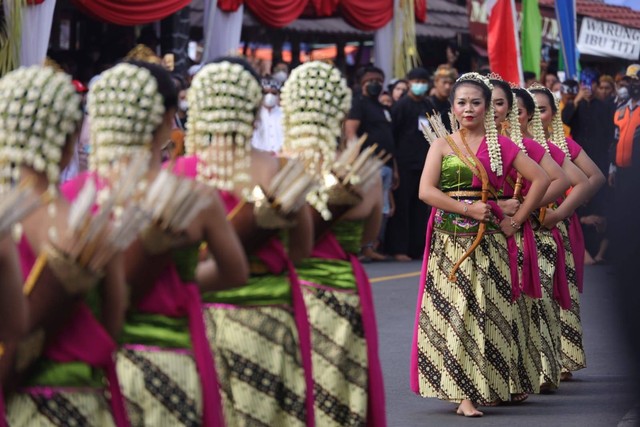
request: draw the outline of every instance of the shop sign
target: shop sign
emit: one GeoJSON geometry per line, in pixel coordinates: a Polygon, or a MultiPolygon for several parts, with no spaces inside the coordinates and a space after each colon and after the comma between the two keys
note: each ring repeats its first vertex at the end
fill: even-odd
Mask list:
{"type": "Polygon", "coordinates": [[[622,58],[634,61],[640,59],[640,30],[627,27],[614,23],[584,17],[582,20],[577,46],[580,53],[604,57],[613,57],[622,58]]]}

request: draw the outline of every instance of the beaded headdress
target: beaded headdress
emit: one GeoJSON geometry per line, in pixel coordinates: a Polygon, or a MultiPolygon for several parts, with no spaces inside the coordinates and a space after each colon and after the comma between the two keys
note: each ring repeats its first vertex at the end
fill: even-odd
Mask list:
{"type": "MultiPolygon", "coordinates": [[[[486,109],[484,121],[486,142],[487,144],[490,157],[490,162],[491,170],[499,176],[503,173],[501,152],[496,125],[495,125],[493,104],[490,102],[486,109]]],[[[493,87],[488,78],[478,73],[473,72],[463,74],[455,83],[474,82],[483,85],[491,91],[493,91],[493,87]]]]}
{"type": "Polygon", "coordinates": [[[534,140],[544,147],[546,152],[548,153],[550,152],[549,147],[546,140],[544,129],[541,118],[540,113],[539,107],[536,99],[530,91],[526,89],[524,89],[531,97],[533,101],[534,105],[534,112],[531,120],[528,125],[534,140]]]}
{"type": "MultiPolygon", "coordinates": [[[[511,110],[508,114],[508,135],[511,140],[526,154],[526,149],[523,143],[523,136],[520,128],[520,124],[518,118],[518,112],[516,95],[510,91],[504,95],[512,97],[511,110]]],[[[501,76],[496,73],[491,72],[488,76],[489,79],[504,81],[501,76]]]]}
{"type": "Polygon", "coordinates": [[[186,126],[185,144],[186,154],[197,154],[201,160],[198,164],[198,180],[220,189],[230,191],[237,187],[247,191],[250,183],[251,141],[256,116],[262,97],[262,88],[254,76],[240,64],[223,61],[206,65],[195,75],[188,93],[189,111],[189,119],[186,126]]]}
{"type": "Polygon", "coordinates": [[[554,105],[556,111],[552,119],[552,122],[549,130],[551,143],[552,142],[558,147],[567,155],[569,155],[568,147],[564,133],[563,125],[561,117],[561,113],[559,105],[559,100],[555,98],[549,89],[535,81],[529,88],[530,93],[540,93],[544,92],[545,94],[554,105]]]}
{"type": "Polygon", "coordinates": [[[139,153],[150,152],[150,146],[155,131],[162,121],[165,110],[162,96],[158,90],[158,83],[149,70],[132,64],[121,63],[102,73],[96,82],[92,84],[88,94],[87,104],[90,123],[90,141],[92,148],[89,167],[105,177],[111,167],[124,158],[130,157],[139,153]]]}
{"type": "MultiPolygon", "coordinates": [[[[342,133],[342,123],[351,105],[351,93],[340,71],[332,65],[318,61],[312,61],[295,68],[283,86],[281,93],[281,104],[283,111],[284,138],[283,151],[299,158],[304,162],[312,175],[320,179],[330,171],[336,157],[337,142],[342,133]]],[[[307,200],[318,210],[326,214],[326,194],[321,192],[317,194],[312,193],[307,200]]]]}
{"type": "Polygon", "coordinates": [[[26,68],[20,68],[9,73],[0,80],[0,162],[0,184],[5,188],[19,181],[20,166],[28,166],[46,175],[53,191],[59,181],[61,160],[64,148],[69,136],[76,130],[82,117],[80,96],[76,92],[69,76],[47,67],[33,66],[26,68]]]}

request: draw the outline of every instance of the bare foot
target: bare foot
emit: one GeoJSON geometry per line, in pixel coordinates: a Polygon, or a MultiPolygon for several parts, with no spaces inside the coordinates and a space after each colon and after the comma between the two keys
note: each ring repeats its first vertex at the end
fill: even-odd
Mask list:
{"type": "Polygon", "coordinates": [[[456,412],[458,415],[462,415],[466,417],[481,417],[485,414],[477,409],[470,400],[463,400],[458,407],[456,412]]]}
{"type": "Polygon", "coordinates": [[[552,384],[548,382],[547,382],[540,384],[540,394],[550,394],[554,392],[558,388],[552,384]]]}
{"type": "Polygon", "coordinates": [[[572,380],[573,376],[573,375],[571,372],[567,371],[566,372],[562,372],[561,375],[560,380],[563,381],[568,381],[572,380]]]}
{"type": "Polygon", "coordinates": [[[587,265],[592,265],[596,264],[596,262],[589,252],[585,250],[584,260],[584,264],[587,265]]]}
{"type": "Polygon", "coordinates": [[[518,393],[514,394],[511,394],[511,399],[509,403],[512,404],[519,404],[523,402],[528,399],[529,395],[526,393],[518,393]]]}
{"type": "Polygon", "coordinates": [[[362,250],[362,256],[367,257],[373,261],[382,261],[386,260],[386,256],[383,255],[377,252],[372,248],[371,247],[367,247],[362,250]]]}
{"type": "Polygon", "coordinates": [[[408,262],[413,260],[408,256],[405,254],[398,254],[394,255],[394,257],[395,260],[401,262],[408,262]]]}

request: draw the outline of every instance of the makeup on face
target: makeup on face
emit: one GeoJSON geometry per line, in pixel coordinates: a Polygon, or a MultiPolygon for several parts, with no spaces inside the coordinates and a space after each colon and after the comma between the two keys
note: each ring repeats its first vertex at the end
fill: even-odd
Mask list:
{"type": "Polygon", "coordinates": [[[509,104],[505,93],[503,89],[499,87],[495,87],[493,91],[492,101],[494,108],[494,119],[497,125],[505,121],[508,115],[509,111],[509,104]]]}
{"type": "Polygon", "coordinates": [[[453,106],[454,115],[458,118],[462,125],[473,125],[484,120],[485,106],[485,100],[480,89],[468,85],[464,85],[457,88],[454,99],[453,106]]]}

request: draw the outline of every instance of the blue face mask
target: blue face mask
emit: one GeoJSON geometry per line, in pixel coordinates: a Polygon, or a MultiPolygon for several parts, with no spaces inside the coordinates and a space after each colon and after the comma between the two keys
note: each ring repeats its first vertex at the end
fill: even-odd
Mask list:
{"type": "Polygon", "coordinates": [[[426,92],[428,89],[428,84],[426,83],[411,83],[410,89],[412,93],[416,96],[423,96],[426,92]]]}

